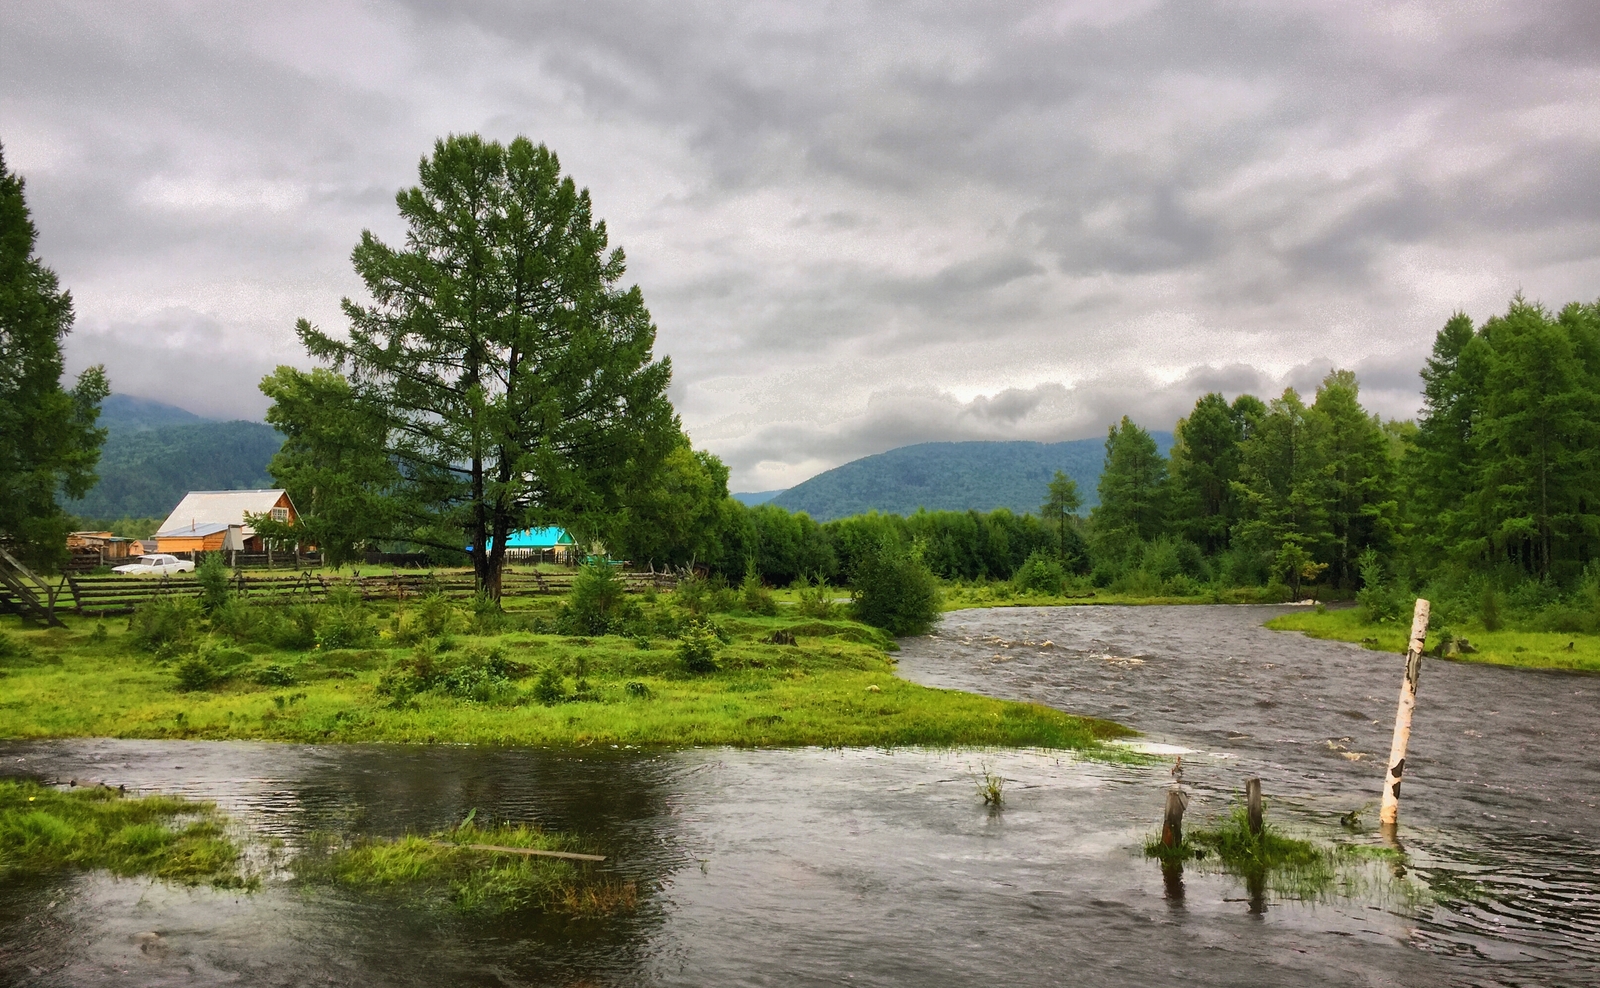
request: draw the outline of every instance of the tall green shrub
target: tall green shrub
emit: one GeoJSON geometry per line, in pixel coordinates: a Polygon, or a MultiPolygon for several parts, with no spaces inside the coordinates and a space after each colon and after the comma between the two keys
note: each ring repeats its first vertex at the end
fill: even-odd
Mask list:
{"type": "Polygon", "coordinates": [[[853,588],[853,606],[856,617],[866,623],[882,628],[897,637],[927,633],[937,623],[941,612],[941,597],[937,581],[917,548],[886,542],[865,557],[857,564],[853,588]]]}

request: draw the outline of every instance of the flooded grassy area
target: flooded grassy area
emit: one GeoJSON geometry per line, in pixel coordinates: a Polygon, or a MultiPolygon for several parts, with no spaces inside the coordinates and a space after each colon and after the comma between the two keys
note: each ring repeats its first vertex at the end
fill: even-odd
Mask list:
{"type": "Polygon", "coordinates": [[[199,623],[186,635],[152,646],[126,620],[69,619],[65,629],[24,628],[16,618],[0,620],[5,647],[0,659],[0,737],[25,738],[74,736],[561,745],[986,745],[1082,748],[1128,732],[1110,722],[1073,716],[1048,707],[920,686],[896,677],[893,644],[881,631],[844,619],[822,620],[787,615],[718,617],[710,670],[690,672],[679,639],[642,635],[564,635],[538,631],[542,617],[526,615],[513,627],[490,631],[464,620],[436,635],[409,634],[415,613],[395,608],[376,617],[350,648],[332,633],[309,636],[297,647],[225,634],[199,623]]]}
{"type": "Polygon", "coordinates": [[[32,875],[63,870],[104,870],[121,877],[145,876],[188,884],[207,884],[222,887],[246,887],[254,882],[240,870],[241,847],[227,832],[214,804],[161,795],[129,797],[112,788],[94,787],[64,791],[27,780],[0,781],[0,876],[32,875]]]}

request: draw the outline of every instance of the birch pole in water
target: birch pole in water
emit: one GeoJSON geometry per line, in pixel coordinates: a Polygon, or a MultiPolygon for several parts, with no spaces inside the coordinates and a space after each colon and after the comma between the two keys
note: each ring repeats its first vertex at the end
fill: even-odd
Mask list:
{"type": "Polygon", "coordinates": [[[1401,686],[1394,730],[1380,810],[1380,825],[1393,828],[1397,823],[1399,794],[1404,770],[1422,658],[1430,613],[1430,601],[1418,598],[1415,604],[1414,616],[1406,658],[1405,675],[1401,686]]]}

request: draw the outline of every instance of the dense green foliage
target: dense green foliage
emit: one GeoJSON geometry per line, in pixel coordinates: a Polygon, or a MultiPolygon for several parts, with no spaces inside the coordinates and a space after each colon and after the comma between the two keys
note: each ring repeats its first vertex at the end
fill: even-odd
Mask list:
{"type": "Polygon", "coordinates": [[[393,496],[401,479],[396,462],[384,452],[388,422],[367,405],[353,401],[349,385],[343,377],[320,367],[308,372],[281,366],[261,382],[260,390],[273,401],[266,418],[282,435],[282,445],[268,465],[275,481],[287,490],[298,511],[297,532],[284,531],[268,517],[252,519],[258,532],[277,541],[300,540],[318,547],[327,563],[336,567],[357,558],[381,534],[396,531],[397,499],[393,496]]]}
{"type": "MultiPolygon", "coordinates": [[[[476,577],[485,594],[498,598],[507,533],[531,525],[561,524],[589,543],[612,526],[629,486],[655,474],[662,459],[681,442],[681,431],[666,393],[671,365],[653,357],[655,330],[639,289],[619,285],[626,268],[621,250],[610,248],[605,223],[595,221],[588,193],[562,174],[555,154],[520,137],[505,145],[470,135],[444,138],[420,164],[420,185],[400,192],[396,201],[407,230],[404,248],[391,248],[367,230],[352,255],[371,302],[343,301],[349,334],[328,334],[301,319],[296,332],[309,353],[344,373],[345,385],[321,387],[314,378],[280,374],[276,385],[317,386],[323,402],[275,403],[275,421],[303,445],[295,450],[307,469],[347,471],[338,487],[347,501],[367,467],[394,463],[393,482],[372,534],[448,550],[470,545],[476,577]],[[341,440],[315,420],[338,418],[381,436],[380,456],[343,457],[327,449],[341,440]]],[[[359,540],[341,524],[344,539],[359,540]]]]}
{"type": "MultiPolygon", "coordinates": [[[[820,522],[772,502],[749,509],[729,498],[714,512],[707,502],[721,487],[701,484],[694,560],[731,580],[751,569],[774,586],[813,578],[858,588],[861,560],[876,545],[918,545],[927,568],[940,579],[962,583],[1009,581],[1015,591],[1079,597],[1093,587],[1140,598],[1226,595],[1236,588],[1256,588],[1255,599],[1361,595],[1363,611],[1379,620],[1399,620],[1419,590],[1493,628],[1508,616],[1528,627],[1554,621],[1572,630],[1600,624],[1583,590],[1600,575],[1600,307],[1574,304],[1553,315],[1520,299],[1481,327],[1458,315],[1443,328],[1425,371],[1426,405],[1420,423],[1384,422],[1361,407],[1358,381],[1350,371],[1330,372],[1308,402],[1292,388],[1267,402],[1252,396],[1205,395],[1175,427],[1170,456],[1163,455],[1161,438],[1125,418],[1109,429],[1096,482],[1097,502],[1085,520],[1072,476],[1040,472],[1031,491],[1037,514],[923,511],[902,515],[871,512],[820,522]]],[[[923,453],[978,444],[926,444],[923,453]]]]}
{"type": "MultiPolygon", "coordinates": [[[[770,502],[791,511],[804,512],[821,522],[874,511],[909,515],[923,508],[929,511],[990,511],[1004,507],[1019,515],[1036,510],[1052,477],[1059,471],[1072,480],[1091,506],[1102,463],[1100,443],[1092,439],[1057,443],[968,441],[915,444],[858,459],[827,471],[781,493],[770,502]]],[[[1151,434],[1164,454],[1172,442],[1172,435],[1158,431],[1151,434]]]]}
{"type": "Polygon", "coordinates": [[[73,521],[60,505],[61,496],[82,497],[96,483],[95,469],[106,430],[96,426],[100,405],[109,392],[103,368],[96,365],[81,372],[71,388],[63,388],[63,342],[74,322],[71,296],[59,288],[56,275],[33,253],[37,234],[24,199],[24,180],[7,169],[0,151],[0,543],[29,563],[51,568],[66,558],[65,536],[73,521]]]}
{"type": "Polygon", "coordinates": [[[924,561],[920,545],[907,546],[886,541],[866,551],[857,562],[852,582],[854,589],[853,607],[859,619],[898,637],[925,633],[932,629],[941,614],[940,591],[936,580],[924,561]]]}

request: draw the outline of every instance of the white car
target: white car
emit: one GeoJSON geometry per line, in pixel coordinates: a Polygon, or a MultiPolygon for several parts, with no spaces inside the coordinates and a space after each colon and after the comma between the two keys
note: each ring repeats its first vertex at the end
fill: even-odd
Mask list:
{"type": "Polygon", "coordinates": [[[139,556],[137,561],[112,568],[112,573],[139,575],[163,575],[194,571],[195,562],[180,559],[170,554],[153,554],[139,556]]]}

